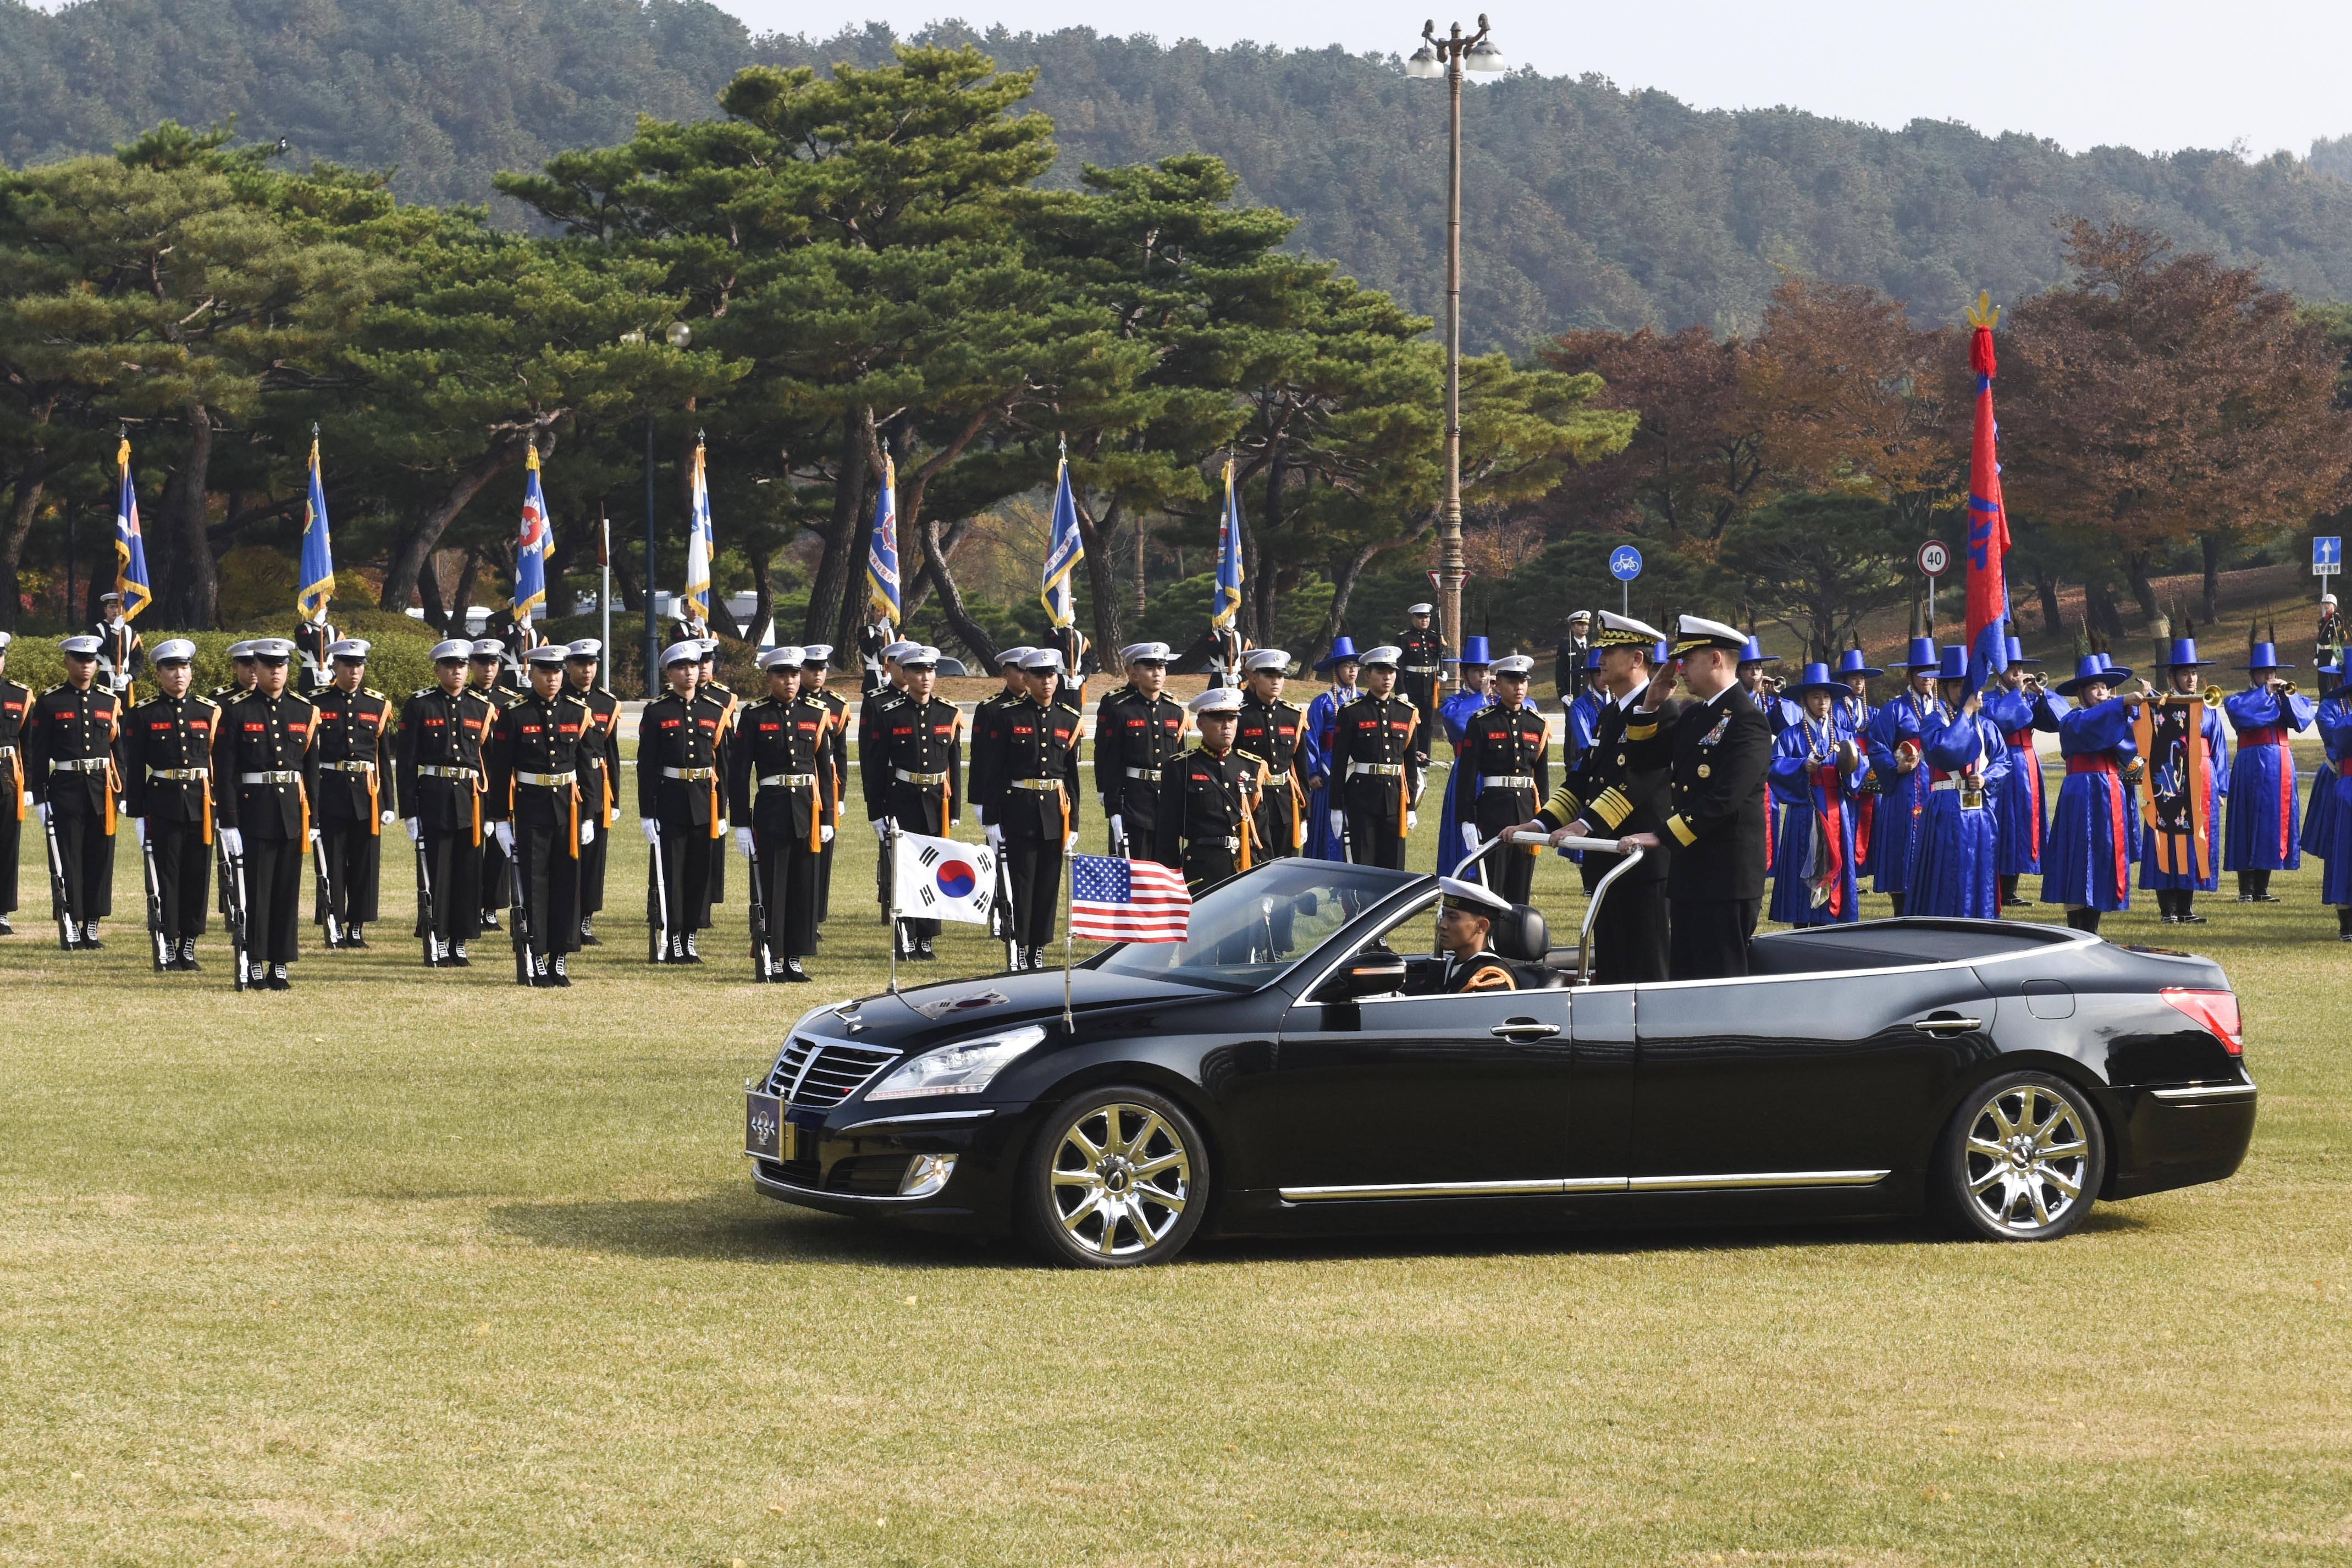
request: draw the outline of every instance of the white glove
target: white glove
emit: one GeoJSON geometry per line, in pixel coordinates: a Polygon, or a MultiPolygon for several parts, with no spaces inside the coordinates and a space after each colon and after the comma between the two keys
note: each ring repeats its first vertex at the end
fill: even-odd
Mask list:
{"type": "Polygon", "coordinates": [[[494,836],[502,852],[511,856],[513,852],[514,837],[512,824],[508,821],[499,821],[493,825],[494,836]]]}
{"type": "Polygon", "coordinates": [[[421,817],[412,816],[405,819],[404,825],[407,835],[413,842],[421,842],[421,817]]]}
{"type": "Polygon", "coordinates": [[[1339,810],[1332,810],[1328,813],[1329,830],[1335,837],[1343,837],[1345,830],[1345,813],[1339,810]]]}
{"type": "Polygon", "coordinates": [[[310,844],[315,846],[320,843],[321,837],[321,829],[314,826],[309,829],[308,838],[310,844]]]}
{"type": "Polygon", "coordinates": [[[1075,852],[1079,841],[1079,835],[1074,831],[1066,835],[1064,845],[1065,855],[1075,852]]]}
{"type": "Polygon", "coordinates": [[[889,818],[874,818],[869,823],[875,833],[878,842],[887,843],[889,818]]]}
{"type": "Polygon", "coordinates": [[[730,826],[729,818],[721,817],[718,824],[719,832],[721,837],[726,836],[730,826]]]}
{"type": "Polygon", "coordinates": [[[146,841],[144,817],[133,816],[130,818],[133,833],[134,842],[143,847],[146,841]]]}
{"type": "Polygon", "coordinates": [[[1463,824],[1460,829],[1465,851],[1474,851],[1477,848],[1480,836],[1475,825],[1463,824]]]}
{"type": "Polygon", "coordinates": [[[649,817],[641,819],[641,826],[645,838],[649,845],[658,846],[660,836],[659,825],[656,819],[649,817]]]}
{"type": "Polygon", "coordinates": [[[1123,817],[1120,814],[1113,813],[1108,816],[1111,842],[1118,843],[1125,837],[1123,817]]]}
{"type": "Polygon", "coordinates": [[[241,856],[243,852],[241,830],[236,827],[225,826],[218,829],[217,837],[225,852],[234,856],[241,856]]]}
{"type": "Polygon", "coordinates": [[[1409,808],[1406,815],[1406,828],[1408,832],[1416,829],[1418,825],[1417,812],[1409,808]]]}
{"type": "Polygon", "coordinates": [[[993,824],[984,824],[983,828],[983,835],[986,845],[992,849],[1001,849],[1003,845],[1003,831],[1001,826],[993,824]]]}
{"type": "Polygon", "coordinates": [[[820,829],[820,844],[829,844],[833,841],[835,832],[835,827],[829,825],[821,825],[820,829]]]}
{"type": "Polygon", "coordinates": [[[597,832],[596,825],[593,817],[583,820],[580,826],[580,844],[584,847],[594,842],[597,832]]]}
{"type": "Polygon", "coordinates": [[[748,860],[753,856],[753,840],[752,830],[748,827],[737,827],[734,831],[734,838],[739,853],[748,860]]]}
{"type": "Polygon", "coordinates": [[[390,827],[397,818],[397,814],[394,810],[386,809],[380,814],[380,826],[390,827]]]}

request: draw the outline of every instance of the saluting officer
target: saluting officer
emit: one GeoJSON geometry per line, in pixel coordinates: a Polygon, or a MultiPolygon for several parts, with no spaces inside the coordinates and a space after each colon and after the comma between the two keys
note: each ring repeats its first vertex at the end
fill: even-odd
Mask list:
{"type": "Polygon", "coordinates": [[[121,595],[110,590],[100,595],[100,616],[91,628],[100,644],[99,663],[102,686],[115,693],[127,706],[134,698],[134,677],[145,656],[141,637],[124,613],[121,595]]]}
{"type": "Polygon", "coordinates": [[[1419,721],[1412,704],[1395,695],[1402,648],[1385,644],[1360,656],[1362,694],[1339,710],[1334,722],[1329,761],[1337,797],[1329,826],[1336,837],[1345,832],[1352,862],[1403,869],[1407,834],[1417,826],[1417,802],[1423,783],[1421,763],[1412,743],[1419,721]]]}
{"type": "Polygon", "coordinates": [[[1258,859],[1297,855],[1304,847],[1307,832],[1305,779],[1320,773],[1303,709],[1282,699],[1289,655],[1282,649],[1256,649],[1243,656],[1244,695],[1238,714],[1234,748],[1262,764],[1261,784],[1254,812],[1258,859]]]}
{"type": "Polygon", "coordinates": [[[988,840],[1005,858],[1012,891],[1015,969],[1033,969],[1042,964],[1042,950],[1055,933],[1065,857],[1076,844],[1079,821],[1079,716],[1057,699],[1063,656],[1053,648],[1036,648],[1022,661],[1029,690],[1001,718],[1002,745],[986,773],[994,797],[980,804],[988,840]]]}
{"type": "MultiPolygon", "coordinates": [[[[803,647],[801,696],[823,704],[829,715],[824,753],[820,759],[819,771],[829,774],[831,794],[825,826],[837,829],[848,776],[847,701],[828,687],[829,663],[834,652],[833,645],[811,644],[803,647]]],[[[814,935],[819,935],[828,910],[836,836],[826,834],[818,858],[814,935]]]]}
{"type": "Polygon", "coordinates": [[[291,640],[268,637],[254,643],[258,668],[256,689],[221,712],[213,755],[221,837],[230,854],[243,857],[247,929],[248,981],[278,991],[290,990],[289,965],[298,959],[301,874],[315,827],[310,805],[317,786],[316,708],[289,689],[291,640]]]}
{"type": "Polygon", "coordinates": [[[1431,758],[1431,730],[1435,710],[1436,694],[1446,651],[1441,635],[1432,628],[1433,605],[1421,602],[1408,607],[1409,628],[1400,636],[1398,693],[1413,705],[1417,719],[1412,747],[1417,764],[1425,769],[1431,758]]]}
{"type": "Polygon", "coordinates": [[[755,963],[781,963],[760,978],[807,982],[801,960],[815,952],[815,906],[820,858],[835,835],[828,816],[835,802],[830,751],[834,721],[830,709],[814,695],[800,692],[804,650],[787,645],[759,656],[769,684],[768,696],[741,709],[728,755],[730,812],[738,851],[752,863],[756,896],[765,912],[769,952],[754,954],[755,963]]]}
{"type": "Polygon", "coordinates": [[[1685,615],[1673,650],[1694,699],[1670,726],[1663,719],[1666,683],[1654,682],[1639,706],[1627,716],[1626,750],[1641,764],[1665,758],[1672,776],[1664,835],[1631,836],[1653,847],[1670,837],[1675,847],[1666,881],[1670,915],[1669,975],[1674,980],[1739,977],[1748,973],[1749,946],[1764,892],[1766,823],[1763,795],[1773,744],[1765,715],[1739,690],[1736,668],[1748,637],[1724,623],[1685,615]]]}
{"type": "Polygon", "coordinates": [[[1109,824],[1111,854],[1134,858],[1160,858],[1156,851],[1158,815],[1165,786],[1165,769],[1181,752],[1185,710],[1164,694],[1171,651],[1164,642],[1131,644],[1120,651],[1128,682],[1106,696],[1097,707],[1094,756],[1095,784],[1109,824]]]}
{"type": "Polygon", "coordinates": [[[321,926],[331,911],[341,933],[339,946],[365,950],[364,927],[378,919],[383,829],[396,820],[394,802],[386,790],[392,769],[393,704],[385,693],[362,686],[371,645],[363,639],[341,639],[328,647],[330,684],[310,695],[318,712],[317,741],[319,775],[316,822],[328,870],[327,908],[313,912],[321,926]]]}
{"type": "MultiPolygon", "coordinates": [[[[1662,633],[1638,620],[1602,611],[1595,647],[1603,694],[1591,743],[1526,828],[1551,833],[1555,839],[1598,837],[1656,844],[1670,813],[1671,778],[1667,759],[1639,754],[1628,742],[1628,728],[1654,676],[1667,688],[1673,680],[1653,668],[1654,652],[1665,647],[1662,633]]],[[[1668,972],[1669,942],[1666,895],[1667,855],[1654,849],[1613,884],[1595,929],[1594,973],[1596,984],[1613,984],[1664,981],[1668,972]]],[[[1580,868],[1583,888],[1589,894],[1623,858],[1622,854],[1586,850],[1580,868]]],[[[1682,702],[1669,699],[1641,723],[1672,727],[1682,713],[1682,702]]]]}
{"type": "Polygon", "coordinates": [[[579,851],[598,836],[594,812],[584,808],[580,785],[580,756],[596,746],[589,707],[565,679],[568,644],[533,647],[524,656],[531,686],[495,716],[484,751],[486,808],[501,847],[511,859],[510,888],[519,890],[527,919],[530,975],[520,983],[568,987],[567,955],[579,950],[579,851]]]}
{"type": "Polygon", "coordinates": [[[1243,700],[1235,688],[1212,688],[1185,705],[1200,728],[1200,744],[1170,764],[1169,786],[1162,798],[1153,858],[1178,867],[1194,891],[1250,868],[1253,863],[1254,811],[1263,763],[1234,748],[1243,700]]]}
{"type": "MultiPolygon", "coordinates": [[[[14,934],[9,917],[19,906],[18,866],[23,820],[30,811],[31,798],[24,765],[22,731],[33,698],[28,687],[0,678],[0,935],[14,934]]],[[[0,630],[0,676],[5,676],[7,652],[13,635],[0,630]]]]}
{"type": "Polygon", "coordinates": [[[119,747],[124,807],[152,870],[158,902],[164,969],[196,972],[195,940],[205,931],[213,826],[211,757],[219,707],[192,691],[194,641],[173,638],[158,645],[152,657],[158,694],[131,710],[123,723],[119,747]]]}
{"type": "Polygon", "coordinates": [[[111,912],[116,798],[113,749],[123,709],[120,698],[97,682],[101,647],[98,637],[83,635],[61,640],[67,680],[42,692],[30,705],[23,730],[26,772],[37,821],[55,835],[66,893],[64,941],[76,949],[100,949],[95,923],[111,912]]]}
{"type": "MultiPolygon", "coordinates": [[[[495,716],[515,694],[516,688],[505,664],[507,646],[498,637],[486,637],[471,642],[468,663],[468,684],[482,696],[495,716]]],[[[479,838],[481,863],[478,886],[479,931],[499,931],[507,886],[507,856],[493,836],[485,834],[479,838]]]]}
{"type": "MultiPolygon", "coordinates": [[[[910,644],[897,658],[905,685],[902,700],[886,710],[875,728],[872,756],[863,773],[866,816],[878,841],[887,846],[893,822],[902,830],[932,837],[948,837],[961,814],[961,715],[953,704],[934,698],[938,648],[910,644]]],[[[939,921],[911,917],[897,921],[893,935],[899,956],[925,962],[936,957],[931,944],[940,929],[939,921]]]]}
{"type": "Polygon", "coordinates": [[[467,680],[471,644],[459,637],[432,647],[436,685],[417,689],[404,702],[394,754],[398,802],[409,837],[422,847],[432,896],[429,931],[419,910],[417,937],[429,940],[428,949],[436,967],[467,967],[467,942],[479,931],[483,787],[480,750],[497,710],[486,693],[467,680]]]}
{"type": "Polygon", "coordinates": [[[580,847],[579,941],[583,947],[601,944],[593,931],[593,917],[604,908],[605,875],[611,832],[618,818],[617,744],[618,700],[597,684],[603,644],[596,638],[583,638],[566,645],[564,666],[568,689],[586,705],[591,715],[578,759],[583,820],[593,820],[598,831],[580,847]]]}
{"type": "MultiPolygon", "coordinates": [[[[1459,846],[1443,845],[1440,858],[1451,863],[1475,847],[1481,840],[1527,820],[1550,794],[1548,727],[1542,716],[1524,702],[1534,662],[1528,656],[1514,655],[1496,661],[1491,668],[1496,698],[1466,721],[1455,760],[1460,789],[1469,804],[1459,846]]],[[[1477,863],[1477,876],[1508,903],[1528,902],[1539,847],[1498,842],[1477,863]]]]}
{"type": "Polygon", "coordinates": [[[697,934],[707,913],[708,863],[725,816],[719,785],[725,707],[698,692],[701,645],[682,640],[663,650],[662,665],[668,690],[646,704],[640,716],[637,762],[638,807],[646,837],[659,859],[668,944],[657,962],[699,964],[697,934]]]}

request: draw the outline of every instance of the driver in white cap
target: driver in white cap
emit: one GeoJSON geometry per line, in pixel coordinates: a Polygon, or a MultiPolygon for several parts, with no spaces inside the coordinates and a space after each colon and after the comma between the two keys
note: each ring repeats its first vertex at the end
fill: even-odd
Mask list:
{"type": "Polygon", "coordinates": [[[321,855],[328,868],[325,908],[314,910],[314,921],[339,933],[327,945],[365,949],[364,927],[378,918],[383,829],[396,820],[392,785],[394,708],[386,694],[362,685],[371,644],[360,639],[341,639],[327,647],[329,683],[310,695],[319,714],[317,734],[319,792],[314,805],[321,855]]]}
{"type": "Polygon", "coordinates": [[[697,934],[708,915],[709,863],[726,825],[719,774],[726,709],[698,691],[702,649],[698,640],[674,642],[661,655],[666,692],[646,704],[640,716],[636,764],[638,809],[645,836],[660,859],[660,882],[668,941],[656,963],[700,964],[697,934]]]}
{"type": "Polygon", "coordinates": [[[219,710],[210,700],[192,692],[194,642],[176,637],[159,644],[151,656],[157,693],[127,715],[119,744],[123,804],[145,856],[154,892],[155,956],[163,970],[196,971],[195,942],[205,927],[213,828],[211,753],[219,710]]]}
{"type": "Polygon", "coordinates": [[[1488,946],[1495,923],[1512,915],[1512,904],[1481,885],[1448,877],[1440,879],[1441,895],[1437,942],[1446,960],[1440,989],[1446,994],[1515,991],[1518,985],[1510,967],[1488,946]]]}
{"type": "Polygon", "coordinates": [[[1109,823],[1111,854],[1132,858],[1160,859],[1157,826],[1166,768],[1179,757],[1183,746],[1184,710],[1164,694],[1171,652],[1165,643],[1143,642],[1120,649],[1128,682],[1103,698],[1097,709],[1093,764],[1095,786],[1109,823]]]}
{"type": "Polygon", "coordinates": [[[467,681],[471,644],[453,637],[431,647],[436,684],[417,689],[404,701],[394,752],[398,806],[419,863],[421,886],[415,935],[424,944],[425,961],[431,967],[468,967],[467,943],[479,931],[482,817],[481,746],[496,710],[486,695],[467,681]]]}
{"type": "Polygon", "coordinates": [[[122,715],[122,700],[97,680],[102,645],[96,636],[65,637],[60,643],[67,679],[31,700],[23,729],[25,774],[36,820],[56,840],[65,897],[60,927],[61,946],[94,950],[103,945],[96,931],[97,921],[110,914],[114,862],[115,804],[113,748],[122,715]]]}
{"type": "Polygon", "coordinates": [[[1234,748],[1244,699],[1236,688],[1212,688],[1185,705],[1199,727],[1200,743],[1170,765],[1170,786],[1163,795],[1153,858],[1178,866],[1193,892],[1252,868],[1255,828],[1252,819],[1263,764],[1234,748]]]}

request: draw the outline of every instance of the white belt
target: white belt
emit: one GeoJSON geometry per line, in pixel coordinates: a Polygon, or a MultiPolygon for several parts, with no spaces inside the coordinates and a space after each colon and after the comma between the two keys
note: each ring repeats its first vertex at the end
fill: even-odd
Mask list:
{"type": "Polygon", "coordinates": [[[1519,789],[1531,790],[1537,787],[1536,781],[1532,776],[1521,775],[1482,775],[1477,783],[1480,789],[1519,789]]]}
{"type": "Polygon", "coordinates": [[[1161,780],[1161,769],[1158,767],[1147,768],[1124,767],[1121,772],[1129,779],[1156,783],[1161,780]]]}
{"type": "Polygon", "coordinates": [[[146,771],[150,780],[163,780],[173,782],[193,782],[207,778],[210,771],[204,767],[168,769],[151,768],[146,771]]]}
{"type": "Polygon", "coordinates": [[[1441,667],[1437,666],[1407,666],[1402,668],[1404,673],[1427,674],[1433,675],[1439,673],[1441,667]]]}
{"type": "Polygon", "coordinates": [[[321,770],[354,773],[373,773],[375,770],[375,763],[370,761],[321,762],[321,770]]]}
{"type": "Polygon", "coordinates": [[[1984,791],[1981,782],[1970,783],[1957,776],[1930,782],[1930,792],[1958,791],[1962,794],[1962,809],[1981,809],[1984,791]]]}
{"type": "Polygon", "coordinates": [[[295,770],[278,770],[260,772],[247,772],[240,774],[240,783],[246,785],[281,785],[300,784],[302,777],[301,772],[295,770]]]}
{"type": "Polygon", "coordinates": [[[1349,766],[1349,776],[1367,774],[1388,777],[1402,777],[1406,770],[1403,764],[1380,763],[1351,761],[1349,766]]]}
{"type": "Polygon", "coordinates": [[[758,776],[757,783],[763,787],[814,787],[818,780],[814,773],[778,773],[758,776]]]}
{"type": "Polygon", "coordinates": [[[917,773],[893,768],[893,774],[898,781],[908,784],[929,786],[943,784],[949,781],[949,773],[917,773]]]}
{"type": "Polygon", "coordinates": [[[415,769],[420,776],[445,779],[472,779],[477,773],[473,767],[421,764],[415,769]]]}
{"type": "Polygon", "coordinates": [[[519,784],[542,787],[555,788],[570,785],[575,782],[576,774],[570,771],[556,773],[536,773],[519,771],[513,775],[519,784]]]}
{"type": "Polygon", "coordinates": [[[678,768],[665,766],[661,769],[662,777],[689,782],[699,782],[715,778],[717,771],[713,768],[678,768]]]}
{"type": "Polygon", "coordinates": [[[110,759],[102,757],[66,760],[53,760],[50,764],[52,772],[82,773],[93,773],[103,772],[109,764],[110,759]]]}
{"type": "Polygon", "coordinates": [[[1059,791],[1062,787],[1062,781],[1054,779],[1035,779],[1021,778],[1007,781],[1011,787],[1043,793],[1059,791]]]}

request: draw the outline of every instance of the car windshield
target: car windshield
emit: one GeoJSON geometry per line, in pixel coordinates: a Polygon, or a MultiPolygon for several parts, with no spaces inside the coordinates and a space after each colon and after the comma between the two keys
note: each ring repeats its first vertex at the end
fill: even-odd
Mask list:
{"type": "Polygon", "coordinates": [[[1122,943],[1091,963],[1097,971],[1190,984],[1238,993],[1255,989],[1274,979],[1368,910],[1401,889],[1426,879],[1386,869],[1307,858],[1283,857],[1199,895],[1192,907],[1184,942],[1122,943]]]}

